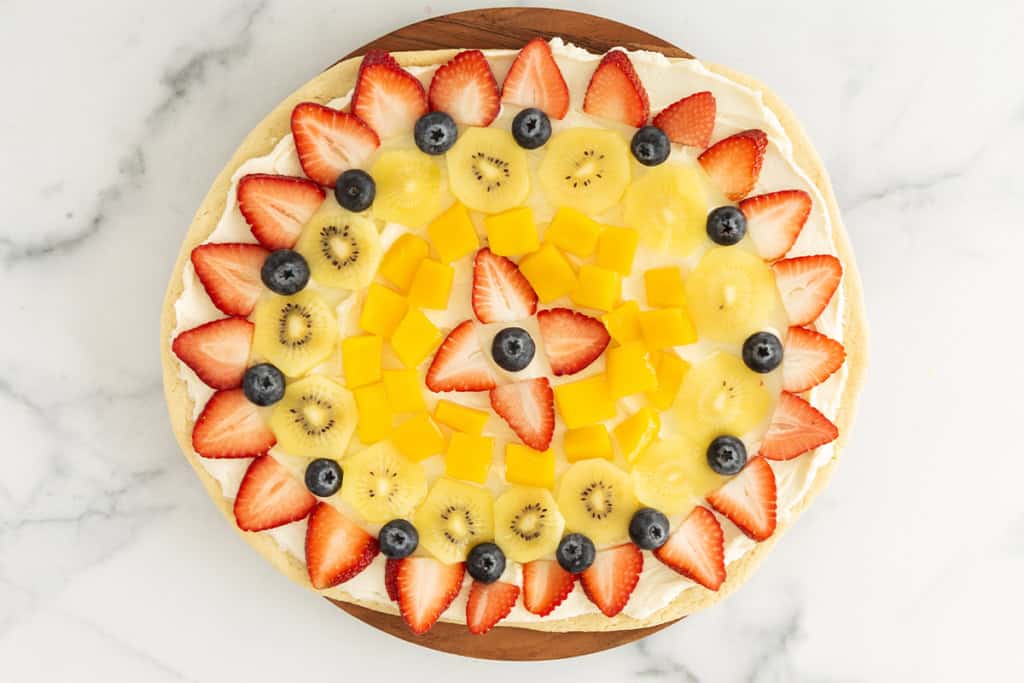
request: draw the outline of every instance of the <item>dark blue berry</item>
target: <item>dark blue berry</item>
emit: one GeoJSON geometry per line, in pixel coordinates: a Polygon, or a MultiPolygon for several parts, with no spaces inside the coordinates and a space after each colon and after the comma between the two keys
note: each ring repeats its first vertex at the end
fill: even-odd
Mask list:
{"type": "Polygon", "coordinates": [[[736,206],[722,206],[716,208],[709,213],[706,224],[706,231],[710,239],[717,244],[725,246],[735,245],[746,235],[746,217],[736,206]]]}
{"type": "Polygon", "coordinates": [[[418,148],[426,154],[439,155],[449,150],[455,143],[458,133],[456,125],[451,116],[441,111],[435,111],[424,115],[417,120],[414,129],[414,139],[418,148]]]}
{"type": "Polygon", "coordinates": [[[669,534],[669,520],[663,513],[652,508],[641,508],[632,516],[629,528],[629,535],[632,541],[641,549],[652,550],[659,548],[667,541],[669,534]]]}
{"type": "Polygon", "coordinates": [[[579,533],[571,533],[562,538],[556,550],[556,558],[560,566],[567,571],[574,574],[580,573],[592,565],[596,556],[596,549],[594,544],[588,537],[579,533]]]}
{"type": "Polygon", "coordinates": [[[310,492],[319,497],[328,497],[334,495],[340,488],[342,484],[343,474],[341,467],[336,461],[325,458],[321,458],[312,461],[307,466],[304,477],[305,483],[310,492]]]}
{"type": "Polygon", "coordinates": [[[745,446],[741,440],[733,436],[723,435],[715,438],[708,447],[706,455],[708,464],[712,470],[719,474],[726,475],[736,474],[742,470],[747,460],[747,454],[745,446]]]}
{"type": "Polygon", "coordinates": [[[536,108],[528,108],[519,112],[514,118],[512,124],[512,133],[515,140],[520,146],[526,149],[535,149],[545,144],[550,137],[552,132],[550,120],[544,112],[536,108]]]}
{"type": "Polygon", "coordinates": [[[504,571],[506,564],[505,555],[497,545],[488,541],[477,545],[470,550],[466,563],[466,569],[472,578],[482,583],[492,583],[498,580],[504,571]]]}
{"type": "Polygon", "coordinates": [[[775,369],[783,362],[783,345],[777,336],[769,332],[757,332],[746,339],[742,348],[742,359],[749,369],[759,373],[768,373],[775,369]]]}
{"type": "Polygon", "coordinates": [[[270,363],[261,363],[248,368],[244,374],[242,383],[243,391],[248,400],[259,406],[269,406],[281,400],[285,391],[285,377],[279,369],[270,363]]]}
{"type": "Polygon", "coordinates": [[[419,541],[417,529],[406,519],[395,519],[384,525],[379,532],[378,541],[381,552],[388,558],[399,559],[409,556],[416,550],[419,541]]]}
{"type": "Polygon", "coordinates": [[[310,276],[310,270],[304,257],[299,253],[289,249],[279,249],[271,253],[264,262],[261,271],[261,278],[264,284],[273,292],[284,295],[292,295],[302,290],[308,283],[310,276]]]}
{"type": "Polygon", "coordinates": [[[374,179],[365,171],[358,169],[349,169],[340,174],[335,184],[335,196],[339,204],[344,208],[353,212],[362,212],[369,208],[375,199],[376,188],[374,179]]]}
{"type": "Polygon", "coordinates": [[[501,330],[493,337],[491,350],[495,363],[505,370],[512,372],[517,372],[527,367],[534,357],[536,348],[535,343],[527,331],[518,327],[509,327],[501,330]]]}
{"type": "Polygon", "coordinates": [[[652,125],[646,125],[637,130],[631,141],[631,151],[638,162],[646,166],[655,166],[664,162],[668,157],[671,150],[670,142],[666,134],[660,129],[652,125]]]}

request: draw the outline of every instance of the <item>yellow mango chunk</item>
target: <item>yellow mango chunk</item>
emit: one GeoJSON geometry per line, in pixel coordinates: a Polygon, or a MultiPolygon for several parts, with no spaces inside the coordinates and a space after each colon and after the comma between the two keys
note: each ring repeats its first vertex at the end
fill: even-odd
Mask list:
{"type": "Polygon", "coordinates": [[[489,418],[489,413],[464,406],[444,399],[437,401],[434,413],[434,419],[460,432],[477,436],[481,434],[489,418]]]}
{"type": "Polygon", "coordinates": [[[426,406],[422,392],[422,383],[419,373],[414,369],[391,369],[382,371],[382,378],[392,410],[396,413],[425,412],[426,406]]]}
{"type": "Polygon", "coordinates": [[[555,473],[555,457],[551,449],[541,452],[521,444],[510,443],[505,448],[505,478],[507,482],[528,486],[552,489],[554,485],[555,473]]]}
{"type": "Polygon", "coordinates": [[[570,296],[574,303],[580,306],[605,311],[611,311],[621,296],[621,276],[616,272],[593,265],[587,264],[580,268],[576,285],[570,296]]]}
{"type": "Polygon", "coordinates": [[[427,229],[428,235],[442,262],[449,263],[458,260],[467,255],[476,251],[479,247],[479,239],[466,207],[460,203],[456,202],[432,222],[427,229]]]}
{"type": "Polygon", "coordinates": [[[536,292],[541,303],[548,303],[571,293],[576,285],[576,275],[568,261],[555,246],[546,242],[541,248],[523,259],[519,265],[520,270],[536,292]]]}
{"type": "Polygon", "coordinates": [[[442,452],[445,448],[445,438],[440,429],[428,415],[421,414],[410,418],[395,428],[391,435],[391,441],[401,453],[410,459],[417,462],[442,452]]]}
{"type": "Polygon", "coordinates": [[[561,207],[556,212],[545,233],[545,239],[564,251],[572,253],[582,257],[588,257],[594,253],[602,226],[598,223],[579,211],[568,207],[561,207]]]}
{"type": "Polygon", "coordinates": [[[606,374],[611,395],[616,398],[656,390],[658,385],[655,369],[649,359],[647,346],[641,341],[633,341],[608,350],[606,354],[606,374]]]}
{"type": "Polygon", "coordinates": [[[647,398],[650,405],[659,410],[667,410],[673,405],[685,375],[690,367],[689,363],[670,352],[665,351],[652,353],[652,359],[658,382],[657,389],[647,393],[647,398]]]}
{"type": "Polygon", "coordinates": [[[383,382],[373,384],[357,388],[353,392],[359,416],[357,427],[357,433],[359,440],[366,444],[371,444],[388,437],[392,430],[393,415],[383,382]]]}
{"type": "Polygon", "coordinates": [[[494,440],[490,437],[485,437],[456,432],[451,437],[444,457],[445,463],[445,474],[450,477],[480,483],[485,483],[493,457],[494,440]]]}
{"type": "Polygon", "coordinates": [[[390,338],[395,329],[407,311],[408,303],[405,298],[391,289],[377,283],[372,283],[368,288],[359,321],[359,326],[369,333],[378,335],[386,339],[390,338]]]}
{"type": "Polygon", "coordinates": [[[442,336],[440,330],[419,309],[411,308],[399,323],[391,336],[390,343],[396,354],[406,367],[413,368],[419,365],[440,344],[442,336]]]}
{"type": "Polygon", "coordinates": [[[648,306],[657,308],[678,307],[685,305],[686,299],[681,270],[677,267],[666,267],[647,270],[644,274],[646,297],[648,306]]]}
{"type": "Polygon", "coordinates": [[[382,338],[376,335],[363,335],[345,338],[342,342],[341,347],[343,368],[346,384],[350,389],[379,381],[381,377],[381,361],[383,342],[382,338]]]}
{"type": "Polygon", "coordinates": [[[454,275],[453,267],[431,259],[423,259],[420,264],[409,288],[408,298],[411,305],[429,309],[443,310],[448,308],[450,294],[454,275]]]}
{"type": "Polygon", "coordinates": [[[429,252],[429,244],[423,239],[410,233],[405,233],[398,238],[384,255],[378,269],[378,273],[404,292],[408,290],[416,271],[422,260],[426,258],[429,252]]]}
{"type": "Polygon", "coordinates": [[[596,263],[601,267],[618,272],[623,276],[628,276],[631,272],[634,259],[639,240],[639,235],[635,229],[612,226],[608,226],[598,236],[596,263]]]}
{"type": "Polygon", "coordinates": [[[613,340],[620,344],[628,343],[642,338],[638,315],[640,310],[637,301],[627,301],[616,308],[602,316],[601,319],[613,340]]]}
{"type": "Polygon", "coordinates": [[[650,350],[656,350],[694,343],[697,339],[696,329],[687,313],[682,308],[667,308],[640,312],[638,317],[644,340],[650,350]]]}
{"type": "Polygon", "coordinates": [[[645,406],[636,413],[624,420],[614,427],[613,432],[616,442],[621,453],[628,463],[632,464],[638,455],[657,438],[660,428],[660,420],[656,412],[645,406]]]}
{"type": "Polygon", "coordinates": [[[539,242],[536,226],[531,207],[519,207],[505,212],[489,216],[483,221],[488,240],[488,246],[493,253],[505,256],[515,256],[530,253],[537,250],[539,242]]]}
{"type": "Polygon", "coordinates": [[[616,413],[616,405],[609,388],[605,374],[598,374],[582,380],[556,385],[553,390],[558,411],[568,428],[573,429],[590,425],[613,418],[616,413]]]}
{"type": "Polygon", "coordinates": [[[596,424],[567,430],[564,435],[563,448],[569,462],[591,458],[600,458],[611,459],[613,454],[611,438],[604,424],[596,424]]]}

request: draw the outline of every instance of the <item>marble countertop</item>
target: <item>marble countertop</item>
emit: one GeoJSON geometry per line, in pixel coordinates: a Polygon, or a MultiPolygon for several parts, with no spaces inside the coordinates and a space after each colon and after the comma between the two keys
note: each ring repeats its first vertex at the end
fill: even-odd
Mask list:
{"type": "Polygon", "coordinates": [[[831,173],[859,259],[872,331],[872,363],[855,433],[832,485],[741,592],[717,608],[634,645],[574,661],[505,666],[440,655],[387,638],[294,587],[258,558],[222,521],[177,449],[166,420],[158,359],[158,311],[179,242],[210,182],[247,131],[287,93],[348,50],[402,24],[465,7],[456,2],[229,0],[47,3],[0,1],[0,127],[5,133],[0,172],[5,219],[0,222],[0,297],[6,317],[0,347],[0,414],[6,439],[0,478],[0,679],[7,681],[157,681],[404,680],[426,668],[444,680],[502,682],[533,678],[580,681],[1020,681],[1024,675],[1019,613],[1024,605],[1024,457],[1007,430],[1024,417],[1024,363],[1015,346],[1024,339],[1020,253],[1024,253],[1024,91],[1022,84],[1024,5],[1017,0],[960,3],[880,0],[763,3],[577,2],[574,6],[636,25],[771,84],[803,119],[831,173]]]}

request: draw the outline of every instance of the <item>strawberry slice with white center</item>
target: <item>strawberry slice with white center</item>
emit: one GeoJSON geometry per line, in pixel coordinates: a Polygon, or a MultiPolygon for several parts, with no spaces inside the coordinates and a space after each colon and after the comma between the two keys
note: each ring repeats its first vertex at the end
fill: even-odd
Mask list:
{"type": "Polygon", "coordinates": [[[555,424],[553,391],[547,378],[536,378],[498,386],[490,391],[490,404],[497,414],[502,417],[519,438],[529,447],[539,451],[544,451],[550,446],[555,424]]]}
{"type": "Polygon", "coordinates": [[[464,576],[464,563],[445,564],[428,557],[409,557],[399,561],[396,579],[399,609],[402,616],[412,631],[417,634],[427,633],[460,592],[464,576]]]}
{"type": "Polygon", "coordinates": [[[756,541],[762,541],[770,537],[776,529],[777,492],[775,476],[765,457],[758,456],[751,459],[739,474],[706,497],[713,508],[728,518],[746,535],[756,541]]]}
{"type": "Polygon", "coordinates": [[[360,526],[330,504],[320,501],[310,514],[305,541],[305,553],[309,577],[314,589],[325,589],[338,585],[352,578],[368,567],[379,552],[378,541],[360,526]]]}
{"type": "Polygon", "coordinates": [[[574,588],[576,577],[565,570],[555,560],[536,560],[523,565],[523,587],[524,607],[530,612],[539,616],[545,616],[551,613],[557,606],[561,604],[574,588]]]}
{"type": "Polygon", "coordinates": [[[213,321],[179,334],[172,343],[172,349],[178,358],[194,371],[203,382],[214,389],[231,389],[241,386],[251,349],[254,324],[242,318],[233,317],[213,321]]]}
{"type": "Polygon", "coordinates": [[[580,574],[580,582],[588,598],[608,617],[613,617],[622,611],[638,582],[643,566],[643,556],[639,548],[631,542],[597,552],[594,563],[580,574]]]}
{"type": "Polygon", "coordinates": [[[253,460],[242,479],[235,501],[233,510],[239,528],[246,531],[260,531],[278,527],[305,518],[317,503],[316,498],[309,492],[304,483],[294,477],[291,472],[268,454],[253,460]]]}
{"type": "Polygon", "coordinates": [[[262,245],[271,250],[288,249],[294,246],[304,226],[318,209],[325,198],[325,192],[318,184],[303,178],[265,174],[249,174],[239,180],[237,190],[238,206],[253,235],[262,245]]]}
{"type": "Polygon", "coordinates": [[[583,110],[588,114],[636,127],[644,126],[649,116],[650,110],[648,96],[640,79],[627,55],[619,49],[606,53],[593,73],[584,97],[583,110]]]}
{"type": "Polygon", "coordinates": [[[840,343],[818,332],[800,327],[791,327],[788,331],[784,344],[783,371],[783,390],[794,393],[801,393],[821,383],[841,367],[845,359],[845,349],[840,343]]]}
{"type": "Polygon", "coordinates": [[[838,429],[828,418],[802,398],[783,390],[777,404],[768,429],[760,448],[759,454],[770,460],[790,460],[811,450],[834,440],[838,437],[838,429]]]}
{"type": "Polygon", "coordinates": [[[665,544],[652,552],[656,558],[666,565],[680,574],[713,591],[717,591],[726,578],[726,572],[724,558],[724,536],[721,526],[712,512],[706,508],[699,506],[694,508],[684,521],[671,535],[665,544]]]}
{"type": "Polygon", "coordinates": [[[541,311],[537,316],[542,341],[553,372],[556,376],[570,375],[580,371],[587,367],[603,353],[610,341],[610,336],[604,324],[598,319],[564,308],[556,308],[541,311]]]}
{"type": "Polygon", "coordinates": [[[362,166],[379,146],[380,142],[377,134],[359,117],[312,102],[303,102],[294,107],[291,118],[291,128],[299,160],[305,174],[320,185],[333,187],[339,175],[346,170],[362,166]]]}
{"type": "Polygon", "coordinates": [[[381,139],[388,138],[404,133],[411,133],[417,120],[428,111],[427,95],[420,81],[403,69],[382,61],[361,67],[352,98],[352,112],[373,129],[381,139]]]}
{"type": "Polygon", "coordinates": [[[737,201],[749,194],[754,188],[759,177],[767,145],[767,136],[762,130],[753,129],[737,133],[716,143],[702,153],[698,159],[704,169],[730,201],[737,201]]]}
{"type": "Polygon", "coordinates": [[[784,256],[796,241],[806,222],[811,210],[812,202],[810,195],[803,190],[785,190],[746,198],[738,204],[746,219],[747,230],[760,256],[765,260],[772,261],[784,256]]]}
{"type": "Polygon", "coordinates": [[[773,264],[776,280],[790,324],[794,326],[806,325],[816,320],[828,304],[837,289],[842,277],[842,267],[840,262],[835,256],[823,254],[784,259],[773,264]]]}
{"type": "Polygon", "coordinates": [[[717,104],[711,91],[702,91],[683,98],[673,103],[664,109],[653,119],[652,123],[663,131],[671,141],[681,145],[697,147],[702,149],[708,146],[714,129],[717,104]]]}
{"type": "Polygon", "coordinates": [[[263,455],[276,444],[276,438],[261,415],[258,407],[246,398],[242,389],[231,389],[214,393],[198,417],[193,429],[192,440],[194,450],[201,456],[207,458],[245,458],[263,455]]]}
{"type": "Polygon", "coordinates": [[[510,67],[502,86],[501,102],[525,107],[535,107],[545,112],[551,119],[563,119],[569,109],[569,91],[563,76],[554,58],[548,43],[540,38],[534,38],[522,48],[510,67]]]}
{"type": "Polygon", "coordinates": [[[488,632],[500,621],[508,615],[518,598],[520,591],[519,587],[514,584],[503,582],[497,582],[486,584],[474,581],[471,587],[466,608],[466,621],[468,629],[473,634],[480,635],[488,632]]]}
{"type": "Polygon", "coordinates": [[[498,86],[489,64],[480,50],[468,50],[459,53],[451,60],[437,69],[430,84],[428,92],[428,103],[431,111],[442,111],[450,115],[456,123],[471,126],[488,126],[498,115],[500,108],[498,86]]]}
{"type": "Polygon", "coordinates": [[[263,289],[260,272],[269,251],[261,246],[254,244],[230,243],[211,243],[198,246],[191,252],[191,260],[196,274],[214,305],[227,315],[247,317],[252,311],[263,289]]]}
{"type": "Polygon", "coordinates": [[[472,304],[475,315],[482,323],[503,322],[514,322],[531,316],[537,311],[538,296],[516,264],[506,257],[494,254],[487,247],[477,252],[474,262],[472,294],[472,304]]]}
{"type": "Polygon", "coordinates": [[[488,391],[496,386],[494,375],[479,342],[473,321],[468,320],[461,323],[449,333],[437,352],[428,370],[425,380],[427,387],[434,392],[461,391],[488,391]]]}

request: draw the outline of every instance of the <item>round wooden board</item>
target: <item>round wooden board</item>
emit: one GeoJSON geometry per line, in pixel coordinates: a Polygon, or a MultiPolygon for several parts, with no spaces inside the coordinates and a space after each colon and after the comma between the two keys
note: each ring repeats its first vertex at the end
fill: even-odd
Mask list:
{"type": "MultiPolygon", "coordinates": [[[[364,54],[369,49],[379,49],[391,52],[459,48],[519,48],[532,38],[539,36],[549,38],[557,36],[596,53],[602,53],[616,46],[637,50],[654,50],[671,57],[692,58],[689,53],[661,39],[631,26],[589,14],[565,10],[538,8],[494,8],[467,11],[440,16],[412,24],[385,35],[342,57],[340,61],[364,54]]],[[[475,658],[512,661],[536,661],[560,659],[598,652],[632,642],[670,626],[675,622],[639,629],[619,631],[554,633],[515,628],[497,628],[483,636],[470,634],[464,625],[437,623],[427,634],[420,636],[411,633],[402,618],[331,599],[334,604],[367,624],[406,641],[432,649],[475,658]]]]}

